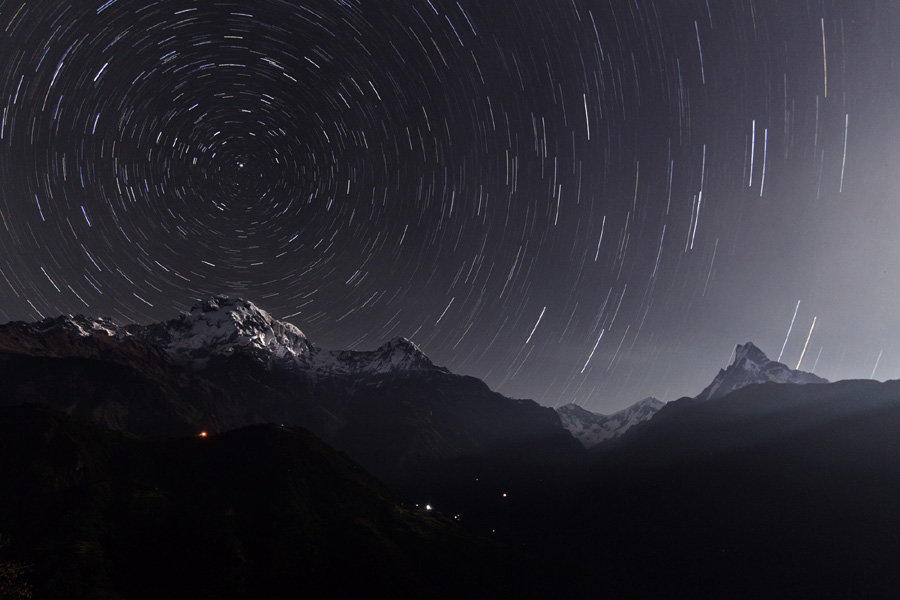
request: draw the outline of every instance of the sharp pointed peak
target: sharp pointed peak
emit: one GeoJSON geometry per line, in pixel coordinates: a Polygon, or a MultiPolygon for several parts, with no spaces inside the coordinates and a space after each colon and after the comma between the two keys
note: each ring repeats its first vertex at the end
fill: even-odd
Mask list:
{"type": "Polygon", "coordinates": [[[801,384],[810,383],[826,383],[826,380],[811,373],[795,370],[780,362],[768,358],[764,352],[751,342],[736,345],[733,355],[733,360],[727,368],[720,370],[714,380],[696,397],[701,400],[709,400],[724,396],[736,390],[751,384],[768,382],[801,384]]]}
{"type": "MultiPolygon", "coordinates": [[[[178,320],[184,323],[191,323],[199,321],[232,322],[245,326],[260,327],[283,327],[290,330],[296,329],[295,325],[280,321],[267,311],[251,301],[243,298],[217,295],[198,301],[187,312],[182,312],[178,320]]],[[[300,333],[298,329],[295,333],[300,333]]]]}
{"type": "Polygon", "coordinates": [[[408,357],[415,360],[416,364],[422,364],[431,365],[432,363],[426,354],[422,351],[420,347],[408,338],[400,336],[391,339],[379,348],[382,353],[408,357]]]}
{"type": "Polygon", "coordinates": [[[734,360],[732,364],[736,364],[742,359],[748,359],[757,364],[764,364],[770,362],[771,360],[762,350],[751,341],[748,341],[742,344],[738,344],[735,348],[734,353],[734,360]]]}

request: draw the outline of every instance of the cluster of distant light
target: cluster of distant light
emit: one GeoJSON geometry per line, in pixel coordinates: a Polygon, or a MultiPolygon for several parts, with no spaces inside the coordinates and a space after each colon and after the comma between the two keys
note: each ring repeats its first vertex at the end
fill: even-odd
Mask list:
{"type": "Polygon", "coordinates": [[[477,2],[473,0],[191,2],[30,0],[0,13],[0,84],[2,160],[0,294],[8,318],[34,318],[61,312],[109,313],[123,320],[161,319],[201,297],[224,292],[249,297],[280,317],[291,317],[318,342],[342,346],[373,345],[398,333],[415,339],[439,362],[485,377],[493,384],[550,401],[593,397],[621,369],[649,323],[661,320],[657,298],[706,295],[713,281],[727,190],[742,188],[760,171],[760,197],[772,155],[770,125],[758,145],[757,120],[738,110],[721,114],[735,139],[719,140],[696,113],[722,71],[722,40],[757,23],[740,3],[729,3],[716,25],[708,2],[698,3],[680,17],[656,2],[477,2]]]}

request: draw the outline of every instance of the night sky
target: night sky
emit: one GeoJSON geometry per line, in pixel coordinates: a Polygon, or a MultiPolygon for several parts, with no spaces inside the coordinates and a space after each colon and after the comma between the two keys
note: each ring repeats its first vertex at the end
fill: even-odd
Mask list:
{"type": "Polygon", "coordinates": [[[0,320],[31,320],[65,313],[109,316],[120,322],[163,320],[215,293],[244,297],[295,324],[322,347],[369,349],[398,334],[411,338],[438,364],[479,377],[506,394],[556,405],[574,401],[599,412],[617,409],[651,394],[665,400],[698,393],[727,362],[734,345],[751,339],[772,357],[830,378],[900,378],[900,3],[893,0],[221,0],[0,0],[0,320]]]}

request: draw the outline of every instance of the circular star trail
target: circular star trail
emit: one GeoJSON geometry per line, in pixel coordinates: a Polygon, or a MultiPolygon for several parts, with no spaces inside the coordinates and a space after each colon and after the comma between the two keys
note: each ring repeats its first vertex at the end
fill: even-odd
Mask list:
{"type": "Polygon", "coordinates": [[[0,253],[0,317],[29,320],[61,313],[108,315],[125,322],[165,319],[212,293],[241,296],[294,323],[325,347],[372,347],[397,334],[413,338],[437,363],[484,378],[502,392],[554,404],[576,401],[598,409],[618,407],[650,394],[667,398],[699,392],[736,343],[752,339],[772,355],[830,376],[896,376],[900,345],[884,332],[900,323],[891,301],[900,264],[892,233],[900,223],[896,202],[898,57],[899,9],[886,2],[657,2],[648,0],[458,1],[100,1],[15,0],[0,2],[0,253]]]}

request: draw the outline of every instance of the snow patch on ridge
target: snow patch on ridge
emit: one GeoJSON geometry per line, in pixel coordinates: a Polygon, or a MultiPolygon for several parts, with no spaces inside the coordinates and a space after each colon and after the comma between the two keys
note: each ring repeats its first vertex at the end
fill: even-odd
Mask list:
{"type": "Polygon", "coordinates": [[[86,337],[99,333],[114,337],[118,336],[119,326],[111,320],[106,318],[92,318],[79,314],[74,316],[63,316],[45,319],[32,324],[31,327],[34,332],[39,333],[60,330],[76,337],[86,337]]]}

